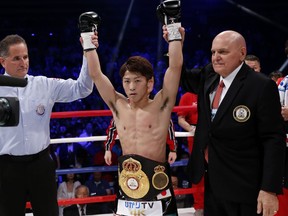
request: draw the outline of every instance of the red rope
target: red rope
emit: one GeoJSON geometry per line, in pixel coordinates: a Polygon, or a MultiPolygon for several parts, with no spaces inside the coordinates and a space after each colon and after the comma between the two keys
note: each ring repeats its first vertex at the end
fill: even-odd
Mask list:
{"type": "MultiPolygon", "coordinates": [[[[52,113],[51,118],[65,118],[80,117],[84,117],[105,116],[111,116],[112,114],[110,110],[88,110],[86,111],[80,111],[58,112],[54,112],[52,113]]],[[[58,205],[61,206],[76,204],[81,204],[99,202],[110,202],[115,200],[116,196],[117,195],[108,195],[106,196],[96,196],[85,198],[63,199],[59,199],[58,201],[58,205]]],[[[203,193],[204,192],[204,188],[205,187],[201,188],[196,187],[198,188],[179,189],[175,189],[174,191],[176,195],[181,194],[203,193]]],[[[198,106],[195,105],[191,106],[176,106],[173,108],[173,112],[178,112],[178,111],[195,109],[198,106]]],[[[30,202],[26,202],[26,208],[31,208],[31,206],[30,202]]]]}
{"type": "MultiPolygon", "coordinates": [[[[58,205],[61,206],[76,204],[82,204],[100,202],[111,202],[115,200],[116,196],[117,195],[107,195],[105,196],[96,196],[84,198],[65,199],[59,199],[58,201],[58,205]]],[[[203,193],[204,191],[204,187],[197,187],[195,188],[179,189],[175,189],[174,191],[176,195],[199,193],[203,193]]],[[[26,204],[26,208],[31,208],[31,206],[30,202],[27,202],[26,204]]]]}
{"type": "MultiPolygon", "coordinates": [[[[81,117],[86,117],[103,116],[111,116],[112,114],[110,110],[87,110],[85,111],[77,111],[59,112],[53,112],[51,116],[51,118],[64,118],[81,117]]],[[[198,106],[194,105],[192,106],[176,106],[173,108],[173,112],[178,112],[178,111],[195,109],[198,106]]]]}

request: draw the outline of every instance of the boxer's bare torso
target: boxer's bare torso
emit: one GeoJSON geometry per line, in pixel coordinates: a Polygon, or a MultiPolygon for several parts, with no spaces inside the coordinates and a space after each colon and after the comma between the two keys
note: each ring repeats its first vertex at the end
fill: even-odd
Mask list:
{"type": "Polygon", "coordinates": [[[115,120],[116,125],[120,142],[122,147],[123,155],[130,154],[137,154],[150,159],[161,162],[166,162],[166,141],[169,124],[170,116],[170,110],[163,104],[159,104],[160,100],[147,100],[147,103],[141,103],[142,106],[138,106],[134,104],[130,104],[129,100],[120,99],[116,103],[117,116],[113,111],[113,117],[115,120]]]}

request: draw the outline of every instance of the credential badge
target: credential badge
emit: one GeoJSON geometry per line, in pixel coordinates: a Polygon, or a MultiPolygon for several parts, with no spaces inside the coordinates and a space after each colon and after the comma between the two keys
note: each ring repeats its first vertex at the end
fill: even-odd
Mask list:
{"type": "Polygon", "coordinates": [[[250,117],[251,113],[248,107],[243,105],[240,105],[236,107],[233,111],[233,115],[234,119],[238,122],[246,122],[250,117]]]}
{"type": "Polygon", "coordinates": [[[45,108],[43,104],[39,104],[36,108],[36,113],[39,115],[43,115],[45,112],[45,108]]]}

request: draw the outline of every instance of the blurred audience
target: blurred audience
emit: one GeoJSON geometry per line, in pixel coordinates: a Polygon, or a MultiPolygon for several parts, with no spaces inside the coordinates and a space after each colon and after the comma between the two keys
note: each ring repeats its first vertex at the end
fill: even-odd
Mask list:
{"type": "MultiPolygon", "coordinates": [[[[75,176],[73,173],[69,173],[65,175],[64,180],[62,183],[61,182],[58,188],[57,195],[58,200],[59,199],[68,199],[75,198],[75,191],[78,186],[82,184],[79,181],[75,180],[75,176]]],[[[65,206],[59,206],[59,216],[62,216],[63,214],[63,210],[65,206]]]]}
{"type": "MultiPolygon", "coordinates": [[[[91,204],[75,204],[64,208],[63,211],[63,216],[75,216],[92,215],[99,214],[99,209],[93,203],[91,204]]],[[[85,198],[89,197],[89,189],[87,186],[83,185],[79,185],[75,190],[75,198],[85,198]]]]}
{"type": "MultiPolygon", "coordinates": [[[[77,156],[81,148],[83,152],[83,150],[81,145],[77,143],[64,143],[58,145],[57,151],[56,151],[58,156],[60,165],[60,169],[65,169],[70,167],[76,167],[77,165],[77,156]]],[[[64,137],[68,138],[72,138],[72,134],[71,133],[67,133],[64,137]]]]}
{"type": "MultiPolygon", "coordinates": [[[[78,77],[78,72],[81,65],[78,65],[74,62],[81,62],[82,55],[77,54],[78,50],[67,41],[67,43],[63,43],[61,47],[56,44],[49,44],[48,52],[39,52],[39,44],[32,44],[30,56],[37,60],[32,62],[29,73],[35,75],[43,75],[58,78],[78,77]],[[44,60],[41,60],[42,56],[44,60]]],[[[55,165],[58,169],[75,168],[80,168],[92,166],[102,166],[103,162],[98,158],[103,157],[102,143],[84,142],[79,143],[68,143],[56,145],[51,145],[50,154],[54,160],[55,165]]],[[[105,117],[98,117],[96,118],[91,118],[89,124],[85,118],[57,119],[51,119],[50,126],[50,138],[83,137],[99,135],[105,135],[109,122],[105,117]]],[[[56,103],[53,108],[53,112],[87,110],[102,110],[107,108],[101,99],[97,91],[93,91],[91,95],[86,98],[70,103],[56,103]]],[[[111,52],[114,48],[108,43],[102,43],[99,52],[103,52],[105,57],[103,68],[104,72],[107,68],[113,81],[121,86],[121,80],[117,73],[119,65],[122,65],[122,60],[131,55],[131,49],[127,49],[121,53],[122,57],[114,61],[111,60],[111,52]]],[[[137,55],[145,56],[155,64],[156,75],[155,79],[160,80],[163,75],[163,69],[166,63],[163,59],[156,60],[156,53],[150,53],[151,47],[145,47],[142,52],[138,52],[137,55]]],[[[198,50],[194,53],[195,57],[187,56],[190,66],[207,64],[207,54],[202,50],[198,50]]],[[[261,72],[261,66],[259,58],[253,55],[247,55],[245,62],[257,72],[261,72]]],[[[88,180],[89,174],[84,173],[82,174],[75,174],[74,178],[79,180],[83,184],[88,180]]],[[[283,78],[277,71],[274,71],[268,76],[275,81],[278,76],[277,85],[283,78]]],[[[121,150],[120,145],[114,145],[113,149],[116,154],[114,157],[121,155],[121,150]]],[[[177,180],[182,184],[182,173],[177,173],[177,180]]],[[[185,142],[180,142],[178,138],[178,149],[181,149],[185,142]]],[[[58,187],[65,187],[60,185],[68,184],[64,180],[58,187]]],[[[193,149],[190,141],[189,148],[189,152],[193,149]]],[[[0,67],[0,74],[5,71],[0,67]]],[[[106,171],[101,178],[105,179],[106,171]]],[[[192,129],[191,124],[195,127],[194,123],[189,123],[192,129]]],[[[117,163],[114,158],[113,165],[117,163]]],[[[175,127],[179,128],[178,123],[175,127]]],[[[259,51],[252,50],[256,53],[259,51]]],[[[253,35],[251,39],[253,42],[253,35]]],[[[178,90],[181,92],[181,88],[178,90]]],[[[181,158],[180,154],[178,157],[181,158]]]]}
{"type": "Polygon", "coordinates": [[[257,56],[253,55],[249,54],[251,55],[246,55],[245,59],[245,63],[250,67],[253,69],[254,69],[255,72],[261,72],[261,67],[260,60],[257,56]]]}
{"type": "MultiPolygon", "coordinates": [[[[89,188],[90,196],[100,196],[111,195],[112,193],[111,188],[109,184],[109,182],[102,178],[102,173],[100,172],[95,172],[92,174],[92,178],[90,180],[86,181],[85,185],[89,188]]],[[[100,203],[95,203],[95,205],[99,211],[97,212],[100,213],[107,213],[112,212],[112,202],[102,202],[100,203]]]]}
{"type": "Polygon", "coordinates": [[[283,74],[279,71],[275,70],[277,71],[274,71],[269,74],[269,78],[270,78],[276,82],[276,83],[279,82],[280,77],[281,78],[283,78],[283,74]]]}

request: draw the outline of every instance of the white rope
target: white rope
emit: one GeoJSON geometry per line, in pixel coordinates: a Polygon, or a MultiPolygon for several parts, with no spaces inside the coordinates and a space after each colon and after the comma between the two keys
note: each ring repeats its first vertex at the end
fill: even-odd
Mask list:
{"type": "MultiPolygon", "coordinates": [[[[98,136],[84,137],[66,138],[61,138],[51,139],[50,142],[52,144],[69,143],[85,142],[90,141],[105,141],[107,137],[106,135],[104,136],[98,136]]],[[[175,132],[175,136],[178,137],[185,137],[192,136],[195,134],[191,132],[175,132]]],[[[118,139],[118,136],[115,138],[118,139]]]]}
{"type": "MultiPolygon", "coordinates": [[[[102,136],[98,136],[84,137],[66,138],[61,138],[51,139],[50,142],[52,144],[69,143],[85,142],[90,141],[105,141],[107,137],[106,135],[102,136]]],[[[175,132],[175,136],[178,137],[185,137],[194,136],[194,132],[175,132]]],[[[288,143],[286,143],[287,148],[288,147],[288,143]]],[[[118,136],[115,138],[118,139],[118,136]]],[[[288,139],[288,134],[287,137],[288,139]]]]}

